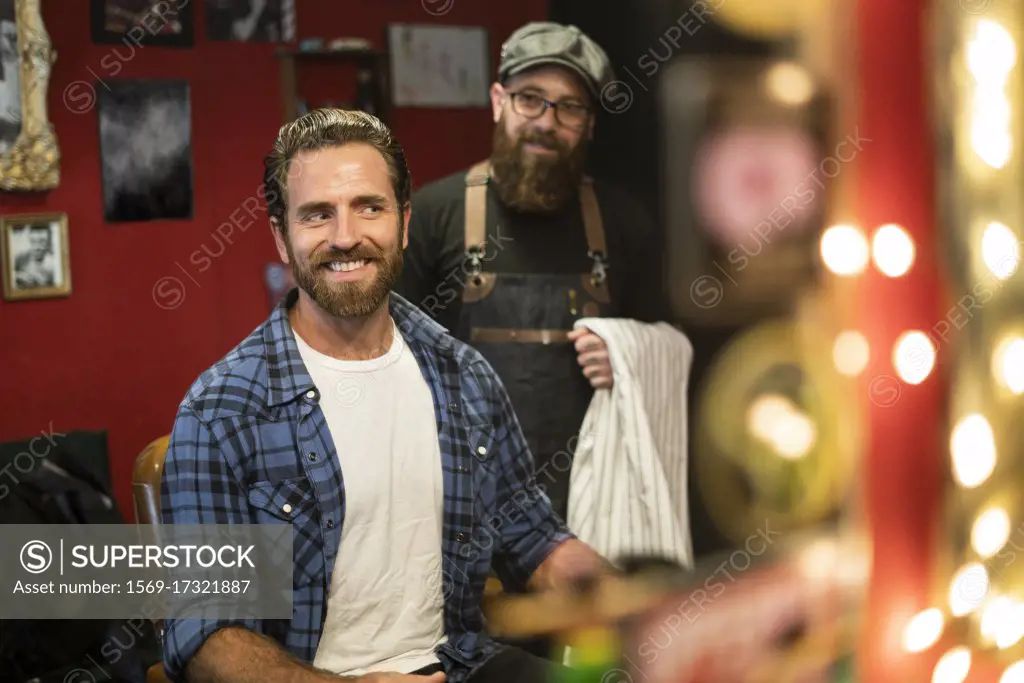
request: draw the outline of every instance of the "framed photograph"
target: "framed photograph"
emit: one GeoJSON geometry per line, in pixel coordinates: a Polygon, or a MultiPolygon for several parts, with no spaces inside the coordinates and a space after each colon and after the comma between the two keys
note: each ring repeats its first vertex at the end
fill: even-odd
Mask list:
{"type": "Polygon", "coordinates": [[[294,0],[206,0],[205,11],[207,37],[212,41],[241,42],[283,43],[294,41],[295,36],[295,7],[294,0]]]}
{"type": "Polygon", "coordinates": [[[491,82],[488,32],[482,27],[393,24],[388,26],[388,42],[390,54],[393,102],[394,106],[432,108],[470,108],[490,106],[489,89],[491,82]]]}
{"type": "Polygon", "coordinates": [[[42,0],[0,0],[0,191],[42,191],[58,187],[60,179],[60,155],[56,135],[48,117],[48,96],[51,68],[55,56],[42,17],[42,0]]]}
{"type": "Polygon", "coordinates": [[[92,37],[95,44],[123,44],[140,47],[150,46],[189,47],[194,45],[194,3],[189,0],[91,0],[92,37]]]}
{"type": "Polygon", "coordinates": [[[4,298],[9,301],[69,296],[71,292],[71,280],[67,213],[0,216],[0,253],[4,298]]]}
{"type": "Polygon", "coordinates": [[[161,220],[190,220],[193,216],[193,167],[191,145],[191,118],[189,85],[185,80],[110,80],[97,89],[99,105],[100,147],[105,220],[109,222],[131,222],[161,220]]]}

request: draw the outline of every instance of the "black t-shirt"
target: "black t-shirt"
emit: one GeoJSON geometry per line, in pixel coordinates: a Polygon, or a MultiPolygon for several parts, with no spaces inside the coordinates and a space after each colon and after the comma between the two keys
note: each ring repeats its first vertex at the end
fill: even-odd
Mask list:
{"type": "MultiPolygon", "coordinates": [[[[465,173],[461,171],[424,186],[414,194],[403,273],[396,291],[435,317],[441,324],[454,333],[460,314],[465,258],[465,173]]],[[[595,189],[606,235],[609,289],[620,316],[648,323],[670,319],[661,254],[650,213],[628,195],[596,180],[595,189]]],[[[493,187],[488,187],[486,230],[487,244],[483,267],[486,272],[570,274],[591,272],[592,267],[579,200],[575,199],[557,214],[520,213],[501,204],[493,187]]]]}

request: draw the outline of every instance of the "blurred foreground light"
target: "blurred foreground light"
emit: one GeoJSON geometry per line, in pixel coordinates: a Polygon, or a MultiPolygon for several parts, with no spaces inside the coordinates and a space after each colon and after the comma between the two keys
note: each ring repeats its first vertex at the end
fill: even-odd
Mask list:
{"type": "Polygon", "coordinates": [[[892,360],[893,366],[900,377],[907,383],[913,385],[919,384],[925,380],[933,370],[936,360],[936,349],[930,338],[924,333],[920,331],[908,331],[901,335],[894,345],[892,360]]]}
{"type": "Polygon", "coordinates": [[[893,278],[902,276],[910,270],[915,258],[915,248],[914,243],[909,234],[900,226],[893,224],[889,224],[880,227],[874,234],[872,240],[872,255],[876,268],[885,275],[893,278]]]}
{"type": "Polygon", "coordinates": [[[779,394],[762,394],[755,399],[748,409],[746,417],[748,430],[751,434],[764,441],[771,441],[773,425],[784,420],[793,409],[790,400],[779,394]]]}
{"type": "Polygon", "coordinates": [[[988,594],[990,583],[987,571],[981,563],[973,562],[962,567],[954,576],[949,586],[949,605],[951,614],[956,617],[962,617],[976,610],[984,601],[988,594]]]}
{"type": "Polygon", "coordinates": [[[792,106],[799,106],[807,103],[812,97],[814,93],[814,83],[806,70],[797,64],[790,62],[783,62],[774,65],[768,71],[765,77],[765,87],[771,97],[784,104],[792,106]]]}
{"type": "Polygon", "coordinates": [[[852,276],[862,273],[866,267],[869,260],[869,249],[868,242],[862,231],[852,225],[836,225],[827,229],[822,235],[820,252],[825,266],[835,274],[841,276],[852,276]]]}
{"type": "Polygon", "coordinates": [[[777,454],[786,459],[794,460],[804,457],[814,445],[817,435],[815,424],[786,397],[776,394],[765,394],[757,398],[749,407],[746,417],[748,431],[759,439],[773,448],[777,454]]]}
{"type": "Polygon", "coordinates": [[[975,488],[985,482],[991,475],[995,468],[997,457],[993,431],[987,419],[980,414],[972,414],[965,417],[954,427],[950,442],[953,475],[959,484],[965,488],[975,488]]]}
{"type": "Polygon", "coordinates": [[[970,652],[966,647],[960,646],[952,649],[943,655],[937,663],[932,678],[932,683],[963,683],[969,673],[971,662],[970,652]]]}
{"type": "Polygon", "coordinates": [[[1000,649],[1006,649],[1015,645],[1024,637],[1024,603],[1006,596],[1002,596],[993,600],[987,605],[982,613],[981,626],[981,635],[1000,649]]]}
{"type": "Polygon", "coordinates": [[[852,330],[842,331],[836,338],[833,347],[833,361],[836,368],[841,374],[851,377],[859,375],[867,366],[870,354],[869,344],[865,336],[860,332],[852,330]]]}
{"type": "Polygon", "coordinates": [[[944,627],[944,618],[940,609],[930,608],[917,614],[908,622],[903,631],[902,638],[903,647],[907,652],[914,653],[925,651],[937,642],[941,635],[944,627]]]}
{"type": "Polygon", "coordinates": [[[1020,246],[1016,237],[1012,230],[1004,224],[997,222],[991,222],[985,227],[981,241],[981,249],[983,261],[991,274],[999,280],[1007,280],[1017,269],[1020,262],[1020,246]]]}
{"type": "Polygon", "coordinates": [[[974,34],[968,42],[966,50],[967,67],[975,81],[971,110],[970,137],[973,150],[984,163],[997,170],[1005,167],[1011,156],[1013,146],[1011,108],[1006,92],[1006,86],[1017,59],[1017,49],[1012,36],[1001,24],[990,19],[979,19],[974,27],[974,34]]]}
{"type": "Polygon", "coordinates": [[[1012,151],[1012,137],[1005,120],[999,113],[1008,109],[1009,104],[1004,95],[1000,94],[980,93],[976,97],[972,114],[971,129],[971,137],[972,149],[985,164],[995,169],[1003,169],[1010,159],[1012,151]]]}
{"type": "Polygon", "coordinates": [[[1000,632],[1005,632],[1008,626],[1012,627],[1012,621],[1016,615],[1014,601],[1006,596],[998,596],[989,601],[981,610],[980,627],[980,632],[983,638],[990,642],[995,642],[1000,632]]]}
{"type": "Polygon", "coordinates": [[[1017,49],[1013,37],[1003,25],[991,19],[984,18],[978,20],[974,28],[974,35],[967,45],[966,58],[968,69],[978,84],[1002,85],[1006,82],[1017,60],[1017,49]]]}
{"type": "Polygon", "coordinates": [[[987,559],[993,556],[1005,545],[1009,538],[1011,530],[1011,522],[1008,514],[1003,508],[996,506],[986,510],[979,515],[972,526],[971,537],[971,546],[982,559],[987,559]]]}
{"type": "Polygon", "coordinates": [[[1024,683],[1024,660],[1013,663],[1007,668],[999,679],[999,683],[1024,683]]]}
{"type": "Polygon", "coordinates": [[[1005,336],[997,342],[992,359],[992,374],[997,381],[1015,395],[1021,395],[1024,391],[1024,339],[1018,336],[1005,336]]]}

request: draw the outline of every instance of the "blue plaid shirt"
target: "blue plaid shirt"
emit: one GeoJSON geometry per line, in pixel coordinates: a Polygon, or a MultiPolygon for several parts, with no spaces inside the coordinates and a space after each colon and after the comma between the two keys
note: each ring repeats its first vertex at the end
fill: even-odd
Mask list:
{"type": "MultiPolygon", "coordinates": [[[[291,620],[182,619],[165,621],[164,664],[170,679],[182,682],[187,662],[214,631],[234,624],[271,637],[297,658],[312,663],[319,643],[345,515],[345,495],[337,450],[318,403],[322,391],[314,385],[301,359],[287,315],[299,292],[293,290],[266,322],[196,380],[178,409],[166,459],[161,492],[162,519],[166,524],[230,524],[290,522],[294,530],[293,615],[291,620]]],[[[445,643],[437,651],[451,683],[460,683],[502,646],[486,635],[481,603],[491,566],[506,586],[521,586],[557,545],[572,536],[536,483],[533,461],[503,386],[486,360],[400,296],[391,294],[389,310],[420,367],[433,395],[442,460],[444,497],[442,542],[445,643]]]]}

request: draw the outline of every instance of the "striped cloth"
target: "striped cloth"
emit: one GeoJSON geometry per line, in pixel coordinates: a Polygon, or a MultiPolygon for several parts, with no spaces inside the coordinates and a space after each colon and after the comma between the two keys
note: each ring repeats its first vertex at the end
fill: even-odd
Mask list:
{"type": "Polygon", "coordinates": [[[624,319],[582,318],[574,326],[588,328],[604,340],[609,351],[614,377],[614,387],[595,391],[582,426],[570,476],[567,523],[571,530],[613,563],[626,556],[656,556],[673,560],[685,567],[692,567],[692,550],[687,491],[687,386],[694,349],[684,334],[665,322],[650,324],[624,319]]]}

